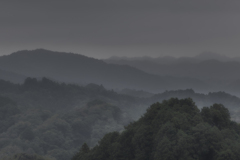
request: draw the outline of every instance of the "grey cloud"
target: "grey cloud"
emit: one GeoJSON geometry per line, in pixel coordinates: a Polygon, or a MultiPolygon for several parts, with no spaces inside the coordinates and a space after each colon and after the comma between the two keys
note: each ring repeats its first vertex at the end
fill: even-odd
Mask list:
{"type": "Polygon", "coordinates": [[[168,46],[181,45],[188,46],[199,45],[204,47],[208,41],[216,44],[217,42],[230,39],[240,39],[240,34],[238,31],[240,27],[238,20],[239,16],[240,1],[212,0],[164,0],[160,1],[146,0],[123,0],[119,1],[115,0],[103,0],[59,1],[36,1],[25,0],[21,1],[0,2],[0,35],[1,33],[0,44],[7,46],[11,45],[22,46],[34,46],[37,44],[42,47],[46,46],[66,46],[66,48],[81,46],[85,45],[92,46],[120,47],[124,46],[128,47],[154,45],[158,46],[163,45],[168,46]]]}

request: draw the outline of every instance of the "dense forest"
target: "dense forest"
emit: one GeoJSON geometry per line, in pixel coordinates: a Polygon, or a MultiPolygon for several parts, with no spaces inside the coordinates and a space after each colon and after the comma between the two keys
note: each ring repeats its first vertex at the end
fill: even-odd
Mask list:
{"type": "Polygon", "coordinates": [[[23,85],[14,84],[4,81],[0,83],[1,92],[0,103],[0,143],[1,145],[0,158],[7,157],[15,153],[23,153],[44,155],[61,160],[69,159],[79,146],[85,142],[86,142],[90,145],[95,145],[104,134],[111,131],[119,131],[123,129],[123,126],[130,122],[132,120],[124,112],[117,107],[103,101],[104,98],[108,98],[117,101],[119,99],[123,100],[129,98],[122,96],[114,97],[113,91],[106,91],[103,87],[92,84],[82,87],[74,85],[59,84],[44,78],[39,81],[33,78],[27,78],[23,85]]]}
{"type": "Polygon", "coordinates": [[[173,99],[163,101],[162,103],[156,103],[150,106],[145,114],[139,120],[128,125],[122,133],[114,132],[106,134],[100,141],[99,144],[91,149],[84,143],[78,152],[73,156],[72,160],[154,160],[160,159],[163,160],[216,160],[238,160],[240,157],[239,151],[240,147],[240,125],[230,120],[229,110],[220,104],[214,104],[209,107],[204,107],[200,111],[191,99],[181,99],[171,98],[173,99]]]}
{"type": "Polygon", "coordinates": [[[228,108],[233,119],[239,121],[238,117],[240,100],[239,98],[223,92],[219,92],[204,94],[197,93],[190,89],[184,90],[168,91],[158,94],[154,94],[142,91],[130,90],[124,90],[125,95],[123,93],[105,89],[102,85],[90,84],[83,86],[72,84],[61,83],[45,78],[26,78],[23,84],[16,84],[0,79],[0,159],[23,159],[35,155],[35,158],[39,158],[38,155],[45,156],[40,158],[62,160],[70,159],[79,149],[84,143],[91,148],[98,144],[99,140],[106,134],[115,131],[121,134],[129,123],[136,121],[145,113],[148,106],[156,102],[161,102],[172,97],[183,98],[191,97],[198,107],[201,108],[217,103],[221,103],[228,108]]]}
{"type": "Polygon", "coordinates": [[[1,160],[54,160],[48,157],[42,156],[35,154],[29,155],[31,154],[22,153],[18,153],[20,154],[14,154],[13,156],[7,157],[2,158],[1,160]]]}

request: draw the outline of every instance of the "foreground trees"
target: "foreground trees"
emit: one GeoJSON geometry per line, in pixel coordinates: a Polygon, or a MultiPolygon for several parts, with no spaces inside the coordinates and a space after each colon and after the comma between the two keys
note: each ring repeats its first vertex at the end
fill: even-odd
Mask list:
{"type": "Polygon", "coordinates": [[[215,104],[210,107],[205,107],[200,111],[191,99],[180,99],[172,98],[172,99],[158,103],[153,104],[139,120],[125,127],[125,131],[121,133],[113,132],[105,135],[99,143],[100,144],[91,149],[90,150],[85,143],[80,150],[71,160],[156,160],[216,160],[234,160],[240,159],[240,128],[238,124],[230,120],[229,110],[220,104],[215,104]]]}
{"type": "Polygon", "coordinates": [[[55,160],[48,157],[41,156],[34,154],[35,155],[30,155],[23,153],[19,153],[21,154],[16,154],[10,157],[6,158],[7,157],[0,159],[3,160],[55,160]]]}

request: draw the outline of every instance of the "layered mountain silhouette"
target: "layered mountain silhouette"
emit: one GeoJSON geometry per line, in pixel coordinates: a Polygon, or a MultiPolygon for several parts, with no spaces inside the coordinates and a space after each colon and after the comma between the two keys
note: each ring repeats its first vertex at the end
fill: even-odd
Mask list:
{"type": "Polygon", "coordinates": [[[46,77],[62,82],[67,82],[79,84],[86,84],[90,83],[101,84],[108,88],[122,88],[141,89],[154,92],[159,92],[167,90],[176,89],[192,88],[196,90],[204,90],[210,87],[200,80],[192,78],[180,77],[182,78],[176,78],[172,76],[160,76],[148,73],[145,72],[130,66],[125,65],[109,64],[103,61],[77,54],[61,52],[55,52],[42,49],[38,49],[36,50],[25,50],[16,52],[10,55],[0,57],[0,69],[7,71],[12,72],[30,77],[46,77]]]}
{"type": "Polygon", "coordinates": [[[104,60],[106,62],[111,64],[128,65],[139,69],[148,73],[162,76],[169,75],[167,76],[183,77],[187,77],[191,78],[198,79],[210,85],[213,89],[218,91],[222,90],[230,92],[240,92],[238,82],[240,78],[239,70],[240,68],[240,57],[230,58],[220,54],[208,52],[203,53],[198,55],[194,57],[182,57],[178,58],[170,57],[161,57],[157,58],[143,57],[128,58],[124,57],[123,58],[119,57],[114,57],[104,60]]]}
{"type": "Polygon", "coordinates": [[[133,62],[137,61],[142,62],[148,62],[162,64],[169,64],[184,63],[189,62],[193,63],[197,63],[208,60],[216,60],[222,62],[228,62],[235,61],[240,62],[240,57],[228,57],[224,55],[213,52],[204,52],[192,57],[181,57],[175,58],[177,57],[167,56],[157,57],[155,58],[147,56],[137,57],[128,57],[124,56],[124,57],[113,56],[103,60],[110,63],[118,63],[125,64],[127,60],[128,61],[133,62]]]}
{"type": "Polygon", "coordinates": [[[150,62],[138,61],[131,62],[133,61],[126,61],[124,62],[122,61],[118,63],[117,61],[113,62],[114,63],[116,62],[117,64],[126,65],[132,66],[149,73],[153,74],[162,75],[160,76],[166,75],[180,77],[190,77],[199,79],[204,80],[213,79],[228,80],[232,80],[239,79],[240,77],[239,70],[240,66],[240,62],[222,62],[215,60],[207,60],[197,63],[187,62],[183,63],[165,64],[154,63],[150,62]]]}

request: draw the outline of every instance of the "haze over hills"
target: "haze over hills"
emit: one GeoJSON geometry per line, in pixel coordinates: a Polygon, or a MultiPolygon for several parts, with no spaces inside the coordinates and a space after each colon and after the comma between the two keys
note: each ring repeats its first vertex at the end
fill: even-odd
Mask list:
{"type": "Polygon", "coordinates": [[[197,93],[192,90],[181,90],[169,91],[144,98],[135,97],[119,94],[111,90],[107,90],[102,86],[94,84],[90,84],[84,87],[71,84],[62,83],[58,83],[45,78],[38,80],[34,78],[27,78],[22,85],[16,84],[0,80],[0,156],[0,160],[4,157],[19,153],[37,154],[54,157],[58,160],[63,160],[70,159],[80,146],[85,142],[90,146],[94,146],[106,133],[114,131],[122,131],[126,125],[141,117],[150,104],[168,99],[172,97],[185,98],[191,97],[196,103],[198,107],[208,106],[214,103],[221,103],[229,109],[232,118],[239,122],[240,120],[238,116],[240,112],[239,104],[240,98],[223,92],[218,92],[206,94],[197,93]]]}
{"type": "Polygon", "coordinates": [[[11,72],[2,70],[0,70],[0,79],[10,81],[16,83],[21,83],[27,78],[26,76],[11,72]]]}
{"type": "Polygon", "coordinates": [[[237,160],[240,158],[239,154],[240,144],[239,124],[233,121],[231,121],[228,109],[220,104],[215,104],[209,107],[205,107],[200,111],[191,98],[181,100],[172,97],[170,100],[166,100],[161,103],[155,103],[150,106],[145,114],[138,120],[126,126],[124,132],[114,132],[106,134],[96,146],[90,149],[85,143],[74,156],[71,160],[121,160],[134,160],[138,159],[145,160],[196,160],[237,160]]]}
{"type": "Polygon", "coordinates": [[[1,35],[0,70],[0,160],[240,160],[240,53],[239,15],[240,1],[213,0],[195,1],[188,0],[176,1],[162,0],[158,1],[130,0],[93,0],[63,1],[6,1],[1,1],[1,20],[0,31],[1,35]]]}
{"type": "Polygon", "coordinates": [[[203,53],[198,55],[194,57],[182,57],[178,58],[170,57],[166,57],[152,58],[148,57],[122,58],[110,58],[103,61],[113,64],[128,65],[139,69],[149,73],[158,75],[162,76],[169,75],[167,76],[183,77],[187,77],[201,80],[211,86],[213,90],[219,91],[222,90],[236,94],[240,95],[240,91],[238,86],[238,82],[240,78],[239,72],[240,64],[240,57],[231,58],[220,54],[208,52],[203,53]]]}
{"type": "Polygon", "coordinates": [[[218,53],[212,52],[204,52],[192,57],[187,57],[183,56],[181,57],[165,56],[156,57],[156,58],[151,57],[147,56],[137,57],[130,57],[122,56],[124,57],[113,56],[104,60],[104,61],[109,62],[119,62],[123,63],[126,61],[138,61],[153,62],[163,64],[181,63],[184,62],[190,62],[194,63],[209,60],[217,60],[223,62],[236,61],[240,62],[240,57],[228,57],[224,55],[218,53]]]}
{"type": "Polygon", "coordinates": [[[36,49],[38,50],[27,51],[29,50],[19,51],[14,53],[10,55],[0,57],[0,69],[12,72],[31,77],[48,77],[61,82],[67,82],[79,84],[86,84],[90,83],[101,84],[108,88],[120,88],[140,89],[153,92],[161,92],[166,90],[192,88],[196,90],[205,90],[210,87],[203,82],[199,80],[192,78],[183,77],[179,78],[175,78],[174,76],[161,76],[150,74],[130,66],[123,65],[109,64],[103,61],[77,54],[60,52],[55,52],[42,49],[36,49]]]}
{"type": "Polygon", "coordinates": [[[0,80],[0,115],[5,115],[0,117],[0,159],[5,156],[11,156],[18,153],[36,154],[53,157],[59,160],[68,160],[85,141],[89,146],[93,146],[103,137],[105,133],[115,131],[123,131],[124,127],[131,122],[138,119],[145,111],[150,104],[168,99],[172,97],[185,98],[191,97],[196,103],[198,107],[208,106],[217,103],[221,103],[229,109],[233,120],[240,121],[238,116],[240,112],[239,104],[240,100],[238,97],[222,92],[218,92],[206,94],[197,93],[190,89],[184,90],[167,91],[163,93],[141,97],[144,92],[140,92],[138,97],[129,96],[117,93],[112,90],[106,90],[103,86],[94,84],[89,84],[84,87],[72,84],[58,83],[46,78],[39,80],[35,78],[27,78],[22,85],[16,84],[0,80]]]}

